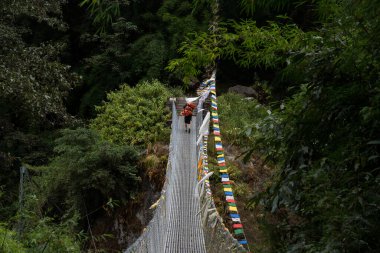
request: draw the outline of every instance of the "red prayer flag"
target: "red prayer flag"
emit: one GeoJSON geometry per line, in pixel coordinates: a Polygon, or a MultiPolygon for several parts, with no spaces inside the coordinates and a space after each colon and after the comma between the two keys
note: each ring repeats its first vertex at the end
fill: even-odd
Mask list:
{"type": "Polygon", "coordinates": [[[233,228],[242,228],[243,227],[242,224],[233,224],[233,228]]]}

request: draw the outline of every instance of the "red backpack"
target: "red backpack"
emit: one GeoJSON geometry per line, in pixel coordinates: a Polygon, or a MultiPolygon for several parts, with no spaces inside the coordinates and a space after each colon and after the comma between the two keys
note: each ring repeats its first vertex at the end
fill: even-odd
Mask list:
{"type": "Polygon", "coordinates": [[[184,116],[192,116],[192,111],[187,109],[187,106],[182,112],[181,114],[184,116]]]}
{"type": "Polygon", "coordinates": [[[186,107],[190,107],[191,109],[192,110],[196,108],[196,105],[193,103],[190,102],[186,104],[186,107]]]}

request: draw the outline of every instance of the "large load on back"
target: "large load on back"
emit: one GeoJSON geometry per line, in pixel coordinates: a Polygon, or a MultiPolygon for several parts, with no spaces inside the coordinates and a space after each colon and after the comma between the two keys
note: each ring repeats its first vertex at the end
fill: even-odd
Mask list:
{"type": "Polygon", "coordinates": [[[193,111],[196,107],[197,106],[193,103],[189,102],[185,104],[184,108],[181,113],[181,115],[186,116],[191,116],[193,115],[193,111]]]}
{"type": "Polygon", "coordinates": [[[187,102],[189,103],[186,103],[185,107],[191,108],[191,110],[195,109],[196,107],[197,106],[193,103],[191,102],[187,102]]]}

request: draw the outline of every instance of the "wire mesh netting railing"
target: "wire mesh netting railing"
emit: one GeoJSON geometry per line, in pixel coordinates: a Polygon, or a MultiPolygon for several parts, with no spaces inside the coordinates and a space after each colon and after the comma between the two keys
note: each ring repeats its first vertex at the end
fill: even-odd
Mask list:
{"type": "Polygon", "coordinates": [[[172,177],[171,176],[173,168],[174,152],[174,148],[178,145],[176,145],[178,130],[177,132],[178,122],[179,118],[176,112],[174,101],[172,103],[172,129],[170,139],[169,159],[168,160],[166,172],[166,180],[162,189],[160,198],[152,219],[144,230],[142,235],[124,252],[127,253],[134,253],[157,252],[159,253],[164,252],[164,247],[166,239],[167,231],[167,214],[170,210],[171,205],[169,200],[170,200],[170,191],[167,193],[169,181],[168,179],[172,177]],[[169,206],[169,210],[167,209],[169,206]]]}
{"type": "Polygon", "coordinates": [[[182,116],[178,116],[174,102],[172,104],[172,127],[170,147],[166,176],[166,180],[156,209],[153,218],[136,242],[128,248],[125,252],[130,253],[134,252],[139,253],[152,252],[156,253],[197,252],[201,253],[205,252],[205,246],[203,230],[201,224],[200,217],[196,214],[199,210],[199,200],[194,195],[194,188],[197,183],[196,158],[196,145],[195,141],[196,137],[196,119],[193,120],[191,128],[194,130],[189,133],[185,131],[182,116]]]}

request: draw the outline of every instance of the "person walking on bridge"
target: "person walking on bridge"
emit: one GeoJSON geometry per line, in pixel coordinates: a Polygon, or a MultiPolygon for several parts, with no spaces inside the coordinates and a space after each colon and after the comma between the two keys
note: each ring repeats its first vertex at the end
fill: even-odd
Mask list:
{"type": "Polygon", "coordinates": [[[191,130],[190,125],[191,127],[191,122],[193,114],[193,111],[196,106],[193,103],[189,102],[185,104],[181,113],[182,116],[184,116],[185,129],[185,133],[186,132],[190,133],[191,130]]]}

